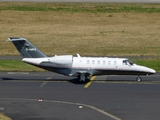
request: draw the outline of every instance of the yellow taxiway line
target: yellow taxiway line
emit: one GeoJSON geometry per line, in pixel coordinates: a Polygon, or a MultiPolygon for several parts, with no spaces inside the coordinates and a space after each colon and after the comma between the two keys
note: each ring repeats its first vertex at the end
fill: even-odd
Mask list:
{"type": "Polygon", "coordinates": [[[90,80],[91,81],[87,83],[84,87],[84,88],[88,88],[92,82],[96,77],[97,76],[92,76],[90,80]]]}

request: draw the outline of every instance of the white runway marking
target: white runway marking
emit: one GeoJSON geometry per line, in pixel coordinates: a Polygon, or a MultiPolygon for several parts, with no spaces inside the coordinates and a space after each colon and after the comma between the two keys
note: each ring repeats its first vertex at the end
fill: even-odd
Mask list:
{"type": "Polygon", "coordinates": [[[48,77],[45,79],[50,80],[52,79],[52,77],[48,77]]]}
{"type": "MultiPolygon", "coordinates": [[[[56,103],[68,104],[73,105],[78,105],[76,106],[83,105],[81,106],[87,107],[94,110],[107,116],[108,117],[109,117],[115,120],[122,120],[116,116],[113,115],[105,111],[93,106],[85,104],[71,102],[61,101],[47,100],[43,100],[43,102],[49,102],[53,103],[51,102],[56,103]]],[[[37,99],[30,99],[16,98],[0,98],[2,100],[6,100],[4,99],[9,100],[23,100],[21,101],[26,100],[31,101],[35,101],[39,102],[39,100],[37,99]]]]}
{"type": "Polygon", "coordinates": [[[40,87],[44,87],[45,86],[47,82],[46,81],[44,82],[40,85],[40,87]]]}
{"type": "MultiPolygon", "coordinates": [[[[44,81],[40,86],[40,87],[44,87],[47,83],[47,81],[44,81]]],[[[52,77],[48,77],[45,79],[50,80],[52,79],[52,77]]]]}
{"type": "Polygon", "coordinates": [[[5,108],[4,107],[0,107],[0,111],[3,111],[5,108]]]}
{"type": "Polygon", "coordinates": [[[27,72],[7,72],[7,74],[30,74],[27,72]]]}

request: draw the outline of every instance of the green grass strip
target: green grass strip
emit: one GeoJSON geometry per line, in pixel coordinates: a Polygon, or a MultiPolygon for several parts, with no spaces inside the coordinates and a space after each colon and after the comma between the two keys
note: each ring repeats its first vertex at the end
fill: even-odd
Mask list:
{"type": "MultiPolygon", "coordinates": [[[[0,71],[20,71],[18,72],[23,71],[29,71],[27,72],[34,71],[44,71],[44,70],[34,66],[30,65],[26,63],[24,63],[20,60],[0,60],[0,71]]],[[[144,66],[149,67],[156,70],[158,72],[160,72],[160,60],[133,60],[134,63],[139,65],[143,65],[144,66]]]]}
{"type": "Polygon", "coordinates": [[[0,71],[13,71],[18,72],[23,71],[21,72],[28,71],[45,71],[39,68],[28,64],[23,62],[20,60],[0,60],[0,71]]]}
{"type": "Polygon", "coordinates": [[[10,10],[27,11],[47,11],[64,12],[87,12],[98,13],[115,12],[138,12],[155,13],[159,13],[160,11],[160,6],[159,6],[156,4],[118,4],[98,3],[2,3],[4,4],[0,4],[0,10],[10,10]]]}
{"type": "Polygon", "coordinates": [[[153,69],[157,71],[158,72],[160,72],[160,60],[133,60],[133,62],[139,65],[145,66],[153,69]]]}

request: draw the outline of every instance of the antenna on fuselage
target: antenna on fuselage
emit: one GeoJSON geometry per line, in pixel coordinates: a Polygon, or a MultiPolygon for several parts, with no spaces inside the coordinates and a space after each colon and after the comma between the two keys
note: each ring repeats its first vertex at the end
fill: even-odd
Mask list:
{"type": "Polygon", "coordinates": [[[78,53],[77,56],[77,57],[81,57],[78,53]]]}

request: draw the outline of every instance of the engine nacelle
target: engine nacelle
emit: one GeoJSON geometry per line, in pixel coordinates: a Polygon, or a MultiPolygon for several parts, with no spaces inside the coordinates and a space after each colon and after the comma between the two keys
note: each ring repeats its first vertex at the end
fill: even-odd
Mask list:
{"type": "Polygon", "coordinates": [[[50,58],[50,62],[56,64],[63,65],[67,65],[72,64],[73,60],[73,56],[71,55],[64,55],[62,56],[57,56],[50,58]]]}

